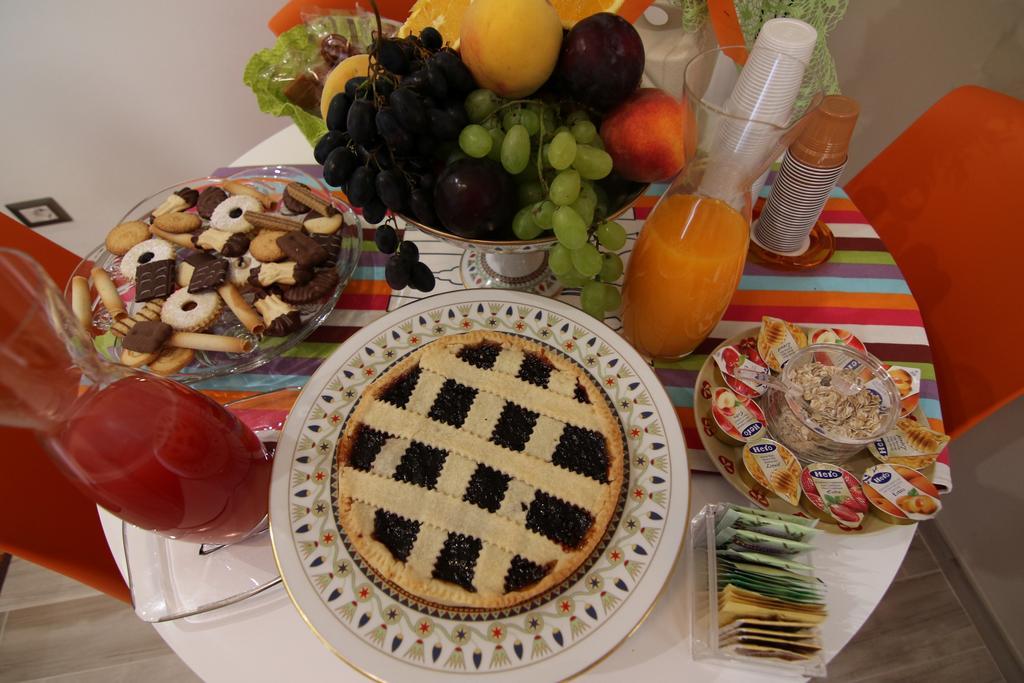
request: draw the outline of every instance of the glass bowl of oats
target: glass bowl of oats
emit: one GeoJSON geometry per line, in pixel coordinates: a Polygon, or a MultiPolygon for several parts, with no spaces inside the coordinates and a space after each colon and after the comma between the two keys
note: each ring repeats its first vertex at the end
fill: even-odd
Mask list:
{"type": "Polygon", "coordinates": [[[801,350],[786,363],[777,381],[772,382],[767,394],[762,400],[771,434],[795,453],[802,462],[823,462],[842,464],[879,437],[893,429],[899,416],[900,394],[895,384],[879,360],[870,354],[849,346],[833,344],[814,344],[801,350]]]}

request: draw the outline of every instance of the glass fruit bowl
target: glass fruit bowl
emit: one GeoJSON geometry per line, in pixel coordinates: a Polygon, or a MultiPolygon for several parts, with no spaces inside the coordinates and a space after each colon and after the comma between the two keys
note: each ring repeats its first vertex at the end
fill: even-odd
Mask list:
{"type": "MultiPolygon", "coordinates": [[[[548,231],[542,236],[531,240],[487,240],[462,237],[441,228],[426,225],[407,215],[398,214],[399,218],[423,232],[463,251],[460,268],[466,288],[496,288],[529,291],[552,297],[561,290],[561,285],[547,266],[547,252],[557,241],[552,232],[548,231]]],[[[611,195],[608,203],[616,208],[609,210],[607,220],[614,220],[623,214],[648,190],[649,184],[624,181],[617,187],[618,191],[611,195]]]]}
{"type": "MultiPolygon", "coordinates": [[[[292,181],[306,184],[317,195],[326,200],[342,215],[343,223],[335,234],[341,236],[335,268],[339,281],[333,290],[317,301],[297,306],[302,322],[296,330],[284,336],[252,336],[227,306],[223,306],[218,317],[204,332],[243,339],[251,349],[241,353],[197,350],[191,363],[167,377],[183,383],[191,383],[223,375],[250,371],[278,357],[301,342],[323,322],[334,308],[342,291],[354,273],[360,255],[362,230],[360,220],[348,205],[334,198],[321,182],[303,171],[289,166],[268,166],[246,169],[227,178],[206,177],[182,181],[143,199],[125,213],[116,224],[145,219],[171,194],[186,186],[200,191],[209,186],[219,186],[229,180],[242,180],[275,200],[272,214],[280,213],[284,187],[292,181]]],[[[101,245],[88,254],[74,271],[65,288],[65,298],[72,299],[72,280],[78,275],[88,279],[94,266],[103,269],[109,274],[129,316],[137,313],[144,305],[134,302],[134,284],[126,279],[119,271],[121,259],[101,245]]],[[[113,321],[93,288],[90,292],[91,322],[88,329],[96,350],[105,360],[119,362],[123,341],[111,331],[113,321]]],[[[243,298],[251,302],[254,293],[242,291],[243,298]]],[[[175,247],[178,256],[188,251],[186,247],[175,247]]],[[[300,213],[293,218],[302,219],[300,213]]]]}

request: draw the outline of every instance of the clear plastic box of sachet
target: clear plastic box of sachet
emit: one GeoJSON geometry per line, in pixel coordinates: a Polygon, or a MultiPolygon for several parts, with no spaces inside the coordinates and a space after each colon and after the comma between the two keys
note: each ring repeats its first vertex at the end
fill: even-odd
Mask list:
{"type": "Polygon", "coordinates": [[[817,531],[815,520],[763,510],[755,510],[728,503],[706,505],[691,521],[689,539],[692,653],[694,660],[710,661],[728,667],[778,675],[825,676],[826,670],[820,627],[826,617],[826,585],[816,576],[810,557],[817,531]]]}

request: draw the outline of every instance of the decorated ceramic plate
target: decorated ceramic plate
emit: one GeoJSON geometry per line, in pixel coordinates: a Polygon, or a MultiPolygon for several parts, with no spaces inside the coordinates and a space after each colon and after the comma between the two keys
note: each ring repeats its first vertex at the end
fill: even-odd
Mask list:
{"type": "Polygon", "coordinates": [[[270,511],[273,546],[287,591],[306,622],[335,654],[361,672],[379,680],[435,679],[459,673],[511,681],[530,676],[543,680],[563,679],[591,667],[630,635],[651,610],[678,557],[689,515],[689,474],[685,446],[671,402],[648,365],[620,336],[575,308],[550,299],[513,291],[469,290],[428,297],[390,313],[349,338],[312,376],[291,412],[279,442],[271,488],[270,511]],[[618,422],[625,445],[625,474],[606,533],[586,560],[567,580],[527,602],[496,610],[451,607],[433,603],[400,589],[365,565],[340,525],[338,510],[336,445],[363,390],[395,363],[429,343],[447,336],[482,330],[521,336],[574,363],[595,382],[618,422]]]}
{"type": "MultiPolygon", "coordinates": [[[[126,213],[118,223],[145,219],[171,195],[182,188],[191,188],[199,192],[209,187],[218,187],[229,180],[241,181],[274,200],[268,213],[299,220],[303,215],[287,213],[282,209],[284,186],[293,181],[305,184],[322,199],[331,203],[342,217],[342,224],[331,237],[335,238],[336,250],[329,264],[321,269],[334,269],[338,276],[336,286],[312,302],[296,305],[302,322],[295,330],[283,336],[251,335],[226,305],[205,332],[237,338],[247,342],[247,351],[197,351],[192,362],[169,376],[176,381],[190,383],[222,375],[249,371],[279,356],[299,343],[317,328],[334,308],[341,293],[356,268],[361,246],[361,224],[352,209],[331,195],[321,182],[301,170],[287,166],[269,166],[242,170],[229,178],[198,178],[178,183],[143,200],[126,213]]],[[[94,266],[107,271],[129,315],[138,315],[145,305],[135,302],[135,285],[122,274],[120,267],[122,258],[113,254],[101,245],[86,256],[76,269],[66,287],[66,296],[70,299],[71,281],[76,274],[88,279],[94,266]]],[[[111,317],[96,293],[94,283],[90,295],[92,319],[89,329],[97,352],[107,360],[119,363],[123,341],[113,333],[111,317]]],[[[197,250],[175,246],[175,258],[182,259],[197,250]]],[[[251,303],[254,293],[243,287],[242,296],[251,303]]],[[[230,263],[251,258],[247,251],[242,257],[225,259],[230,263]]],[[[193,207],[182,213],[197,214],[197,208],[193,207]]],[[[246,261],[247,266],[260,265],[254,261],[246,261]]]]}
{"type": "MultiPolygon", "coordinates": [[[[716,376],[716,367],[712,352],[705,361],[698,375],[695,388],[694,407],[701,442],[711,460],[725,479],[747,498],[762,508],[784,513],[808,516],[799,505],[792,505],[758,485],[751,486],[740,476],[740,469],[744,467],[742,447],[726,444],[715,436],[711,413],[711,393],[716,387],[724,386],[716,376]]],[[[861,526],[856,529],[846,529],[837,524],[819,523],[818,528],[835,533],[870,533],[883,530],[891,526],[870,514],[865,516],[861,526]]],[[[859,479],[865,469],[878,463],[865,448],[841,466],[859,479]]],[[[758,331],[756,327],[725,340],[715,349],[738,345],[744,338],[757,337],[758,331]]],[[[922,409],[918,406],[912,414],[918,421],[927,422],[922,409]]],[[[934,465],[921,472],[932,479],[934,465]]]]}

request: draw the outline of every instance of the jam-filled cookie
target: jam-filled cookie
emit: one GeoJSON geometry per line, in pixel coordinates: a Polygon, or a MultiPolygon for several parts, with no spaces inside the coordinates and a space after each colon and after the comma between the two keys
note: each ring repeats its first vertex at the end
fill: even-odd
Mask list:
{"type": "Polygon", "coordinates": [[[215,292],[208,292],[192,293],[185,289],[178,289],[164,302],[160,315],[162,321],[177,331],[186,332],[194,332],[202,330],[209,326],[216,320],[220,313],[223,305],[220,296],[215,292]]]}

